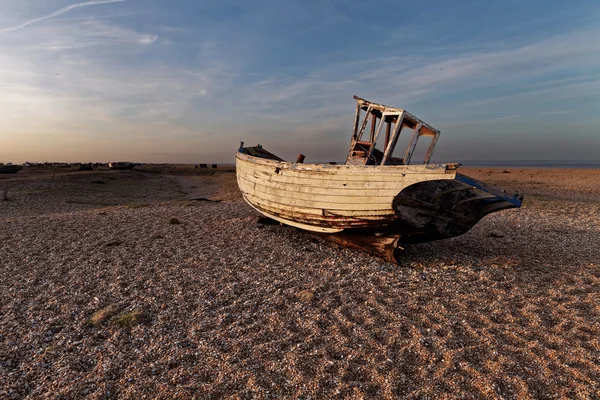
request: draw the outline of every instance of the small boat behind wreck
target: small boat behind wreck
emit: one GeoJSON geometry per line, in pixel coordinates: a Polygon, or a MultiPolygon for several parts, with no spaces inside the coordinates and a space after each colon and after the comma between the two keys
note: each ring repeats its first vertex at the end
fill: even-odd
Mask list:
{"type": "Polygon", "coordinates": [[[454,237],[465,233],[487,214],[521,206],[522,197],[510,195],[457,172],[459,163],[430,164],[430,160],[441,132],[404,110],[370,102],[355,96],[357,104],[350,149],[344,165],[291,163],[283,160],[260,146],[246,147],[240,146],[236,156],[237,181],[244,198],[249,205],[265,216],[292,226],[326,235],[330,240],[381,255],[390,260],[396,260],[404,244],[422,242],[454,237]],[[431,141],[422,164],[410,163],[417,143],[421,137],[430,137],[431,141]],[[393,155],[399,136],[406,131],[411,135],[410,144],[400,157],[393,155]]]}
{"type": "Polygon", "coordinates": [[[109,168],[113,170],[126,170],[133,169],[136,165],[135,163],[129,162],[119,161],[121,162],[109,162],[109,168]]]}

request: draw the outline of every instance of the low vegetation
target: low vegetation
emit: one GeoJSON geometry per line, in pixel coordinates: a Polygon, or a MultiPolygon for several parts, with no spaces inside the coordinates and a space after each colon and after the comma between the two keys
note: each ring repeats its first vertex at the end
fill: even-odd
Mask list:
{"type": "Polygon", "coordinates": [[[123,328],[132,328],[135,326],[148,321],[148,316],[144,312],[139,310],[136,310],[129,313],[124,314],[114,317],[111,321],[111,323],[118,327],[123,328]]]}
{"type": "Polygon", "coordinates": [[[88,321],[88,325],[93,326],[99,326],[112,317],[118,313],[119,309],[116,304],[112,304],[95,313],[88,321]]]}
{"type": "Polygon", "coordinates": [[[297,299],[302,302],[305,303],[309,303],[313,300],[315,296],[313,292],[309,290],[303,290],[296,294],[297,299]]]}

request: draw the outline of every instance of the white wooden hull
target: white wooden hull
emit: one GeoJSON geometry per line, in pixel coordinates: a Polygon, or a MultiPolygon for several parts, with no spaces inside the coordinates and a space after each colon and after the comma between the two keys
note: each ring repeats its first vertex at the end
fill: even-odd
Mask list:
{"type": "Polygon", "coordinates": [[[312,231],[334,233],[347,229],[374,228],[385,227],[393,224],[397,217],[392,204],[395,197],[405,188],[415,183],[433,180],[453,180],[457,173],[453,170],[447,170],[446,165],[420,165],[374,166],[316,164],[300,164],[271,160],[252,156],[238,152],[236,156],[237,181],[244,198],[250,206],[266,216],[289,225],[312,231]]]}

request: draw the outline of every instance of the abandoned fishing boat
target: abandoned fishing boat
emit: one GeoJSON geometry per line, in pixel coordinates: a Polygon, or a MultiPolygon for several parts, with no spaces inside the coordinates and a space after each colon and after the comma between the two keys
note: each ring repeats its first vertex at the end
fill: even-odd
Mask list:
{"type": "Polygon", "coordinates": [[[242,142],[236,156],[237,182],[245,201],[252,207],[265,216],[285,224],[322,234],[332,241],[379,255],[391,261],[397,261],[404,244],[422,242],[453,237],[466,233],[485,215],[501,210],[521,207],[522,197],[510,195],[457,172],[459,163],[429,164],[440,134],[438,130],[404,110],[371,102],[355,96],[357,105],[350,148],[345,164],[304,164],[302,154],[296,163],[287,162],[266,150],[262,146],[244,147],[242,142]],[[422,137],[432,138],[422,164],[411,163],[417,142],[422,137]],[[394,153],[400,134],[407,130],[412,134],[408,147],[399,158],[394,153]]]}
{"type": "Polygon", "coordinates": [[[125,162],[121,161],[119,162],[109,162],[109,168],[113,170],[126,170],[134,168],[137,164],[130,162],[125,162]]]}
{"type": "Polygon", "coordinates": [[[4,164],[0,164],[0,174],[14,174],[18,172],[22,169],[22,166],[18,165],[14,165],[9,163],[5,165],[4,164]]]}

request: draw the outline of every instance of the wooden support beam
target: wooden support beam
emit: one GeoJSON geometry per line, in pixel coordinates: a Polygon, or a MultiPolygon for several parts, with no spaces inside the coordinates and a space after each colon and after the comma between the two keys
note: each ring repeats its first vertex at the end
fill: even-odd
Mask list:
{"type": "Polygon", "coordinates": [[[376,125],[377,117],[375,113],[373,113],[371,119],[371,123],[370,138],[370,142],[373,142],[374,140],[375,131],[376,125]]]}
{"type": "MultiPolygon", "coordinates": [[[[385,115],[382,115],[381,119],[380,120],[379,126],[377,129],[376,133],[371,135],[372,137],[371,144],[370,142],[370,147],[365,159],[365,165],[368,165],[370,159],[375,148],[376,143],[381,130],[384,123],[385,115]]],[[[372,121],[376,121],[375,119],[372,121]]]]}
{"type": "Polygon", "coordinates": [[[357,102],[355,119],[354,124],[353,135],[353,139],[355,139],[357,138],[358,128],[360,117],[360,113],[361,109],[360,104],[361,103],[357,102]]]}
{"type": "Polygon", "coordinates": [[[431,158],[433,154],[434,149],[436,145],[440,135],[438,132],[433,138],[425,157],[424,164],[429,164],[431,158]]]}
{"type": "Polygon", "coordinates": [[[403,111],[398,117],[395,128],[388,144],[385,149],[384,155],[382,160],[381,165],[387,165],[390,160],[399,137],[401,131],[403,118],[405,113],[403,111]]]}
{"type": "Polygon", "coordinates": [[[388,121],[386,124],[386,129],[385,142],[383,147],[384,149],[387,148],[389,142],[391,130],[391,121],[388,121]]]}
{"type": "Polygon", "coordinates": [[[363,121],[360,129],[356,137],[356,140],[360,140],[362,137],[363,133],[365,129],[369,118],[368,119],[371,110],[371,106],[370,105],[367,109],[366,114],[363,121]]]}
{"type": "Polygon", "coordinates": [[[409,165],[414,151],[416,147],[420,134],[420,132],[422,125],[421,123],[418,123],[414,130],[414,132],[410,143],[404,158],[403,163],[405,165],[409,165]]]}

